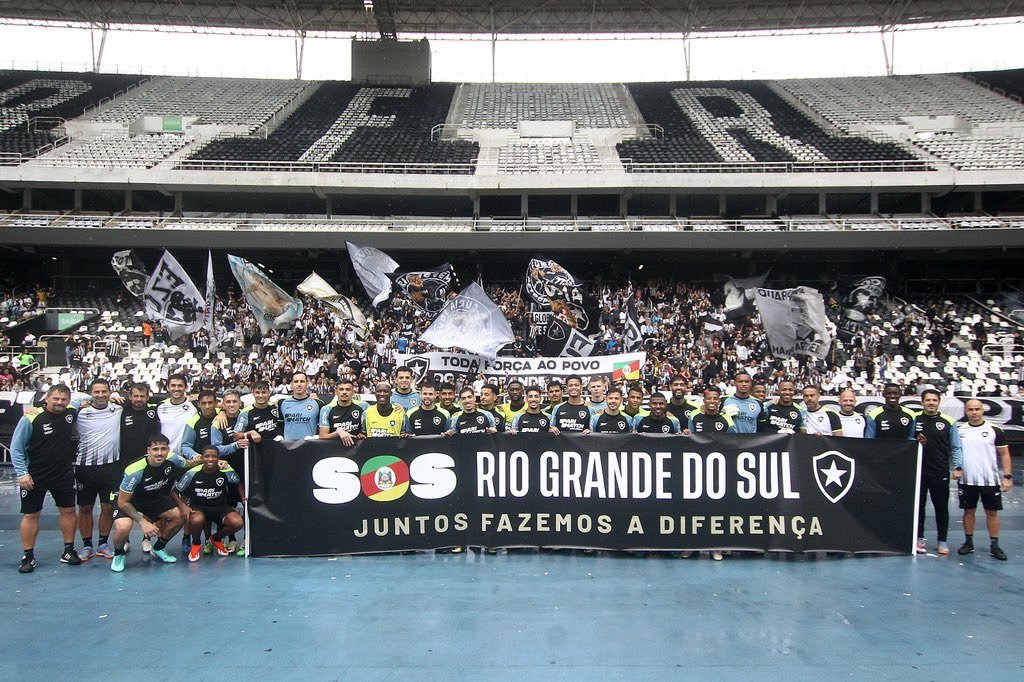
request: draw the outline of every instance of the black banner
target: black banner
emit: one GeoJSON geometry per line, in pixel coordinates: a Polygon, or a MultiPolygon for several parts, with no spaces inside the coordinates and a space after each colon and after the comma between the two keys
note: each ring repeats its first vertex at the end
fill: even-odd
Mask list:
{"type": "Polygon", "coordinates": [[[493,547],[528,546],[647,550],[734,549],[911,553],[915,538],[918,461],[917,443],[794,435],[728,435],[715,438],[642,435],[558,436],[547,434],[483,435],[367,440],[347,449],[336,441],[263,442],[251,452],[249,508],[252,556],[323,555],[439,548],[461,545],[493,547]]]}

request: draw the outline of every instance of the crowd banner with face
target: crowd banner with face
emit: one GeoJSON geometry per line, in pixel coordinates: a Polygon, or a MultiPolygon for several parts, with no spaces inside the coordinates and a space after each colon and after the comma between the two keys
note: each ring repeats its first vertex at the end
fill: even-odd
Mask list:
{"type": "Polygon", "coordinates": [[[228,255],[228,260],[232,271],[260,327],[262,333],[266,334],[272,329],[286,328],[302,315],[302,302],[287,294],[264,274],[258,267],[240,257],[228,255]]]}

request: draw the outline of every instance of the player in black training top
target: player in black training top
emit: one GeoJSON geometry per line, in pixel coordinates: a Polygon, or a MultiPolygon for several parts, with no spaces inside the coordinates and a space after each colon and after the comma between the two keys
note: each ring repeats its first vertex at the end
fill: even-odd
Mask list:
{"type": "Polygon", "coordinates": [[[526,391],[526,410],[516,415],[513,419],[508,429],[508,433],[546,433],[551,427],[551,418],[541,410],[542,393],[539,386],[530,386],[526,391]]]}
{"type": "Polygon", "coordinates": [[[419,394],[421,403],[406,413],[402,432],[411,436],[443,435],[447,430],[451,414],[437,405],[438,392],[435,384],[426,382],[420,385],[419,394]]]}
{"type": "Polygon", "coordinates": [[[617,386],[605,391],[603,402],[606,406],[592,417],[590,429],[592,433],[633,433],[633,419],[620,411],[622,400],[622,391],[617,386]]]}
{"type": "Polygon", "coordinates": [[[459,393],[462,405],[462,409],[454,414],[449,421],[447,435],[470,433],[496,433],[496,429],[493,416],[489,413],[477,409],[475,391],[468,386],[459,393]]]}
{"type": "Polygon", "coordinates": [[[652,433],[675,434],[681,433],[681,426],[679,420],[672,415],[667,414],[667,400],[660,392],[656,391],[651,395],[649,402],[650,414],[639,417],[635,422],[635,432],[640,433],[652,433]]]}
{"type": "Polygon", "coordinates": [[[795,383],[789,380],[783,380],[778,384],[778,403],[766,402],[757,421],[757,431],[762,433],[766,432],[789,433],[805,433],[804,418],[804,412],[793,401],[795,394],[795,383]]]}
{"type": "Polygon", "coordinates": [[[883,387],[884,405],[868,411],[866,415],[865,438],[870,439],[889,439],[904,440],[916,438],[916,430],[915,423],[916,413],[900,404],[901,390],[897,384],[889,383],[883,387]]]}
{"type": "Polygon", "coordinates": [[[670,384],[670,389],[672,394],[667,406],[668,413],[677,418],[681,424],[686,424],[689,414],[694,410],[699,409],[700,406],[687,400],[687,380],[684,376],[676,374],[672,378],[670,384]]]}
{"type": "Polygon", "coordinates": [[[354,385],[351,380],[343,378],[336,383],[335,390],[335,399],[320,409],[319,418],[319,439],[339,439],[346,447],[354,444],[355,439],[365,438],[362,428],[362,420],[365,404],[353,400],[354,390],[354,385]]]}
{"type": "Polygon", "coordinates": [[[155,404],[149,404],[150,392],[149,385],[137,381],[130,386],[128,402],[123,405],[120,430],[120,467],[122,471],[131,463],[146,456],[149,437],[160,432],[160,423],[155,404]]]}
{"type": "Polygon", "coordinates": [[[566,389],[568,393],[568,401],[556,406],[551,413],[551,422],[550,432],[557,435],[562,432],[587,434],[591,433],[591,415],[589,407],[584,403],[582,396],[583,387],[581,377],[573,375],[566,379],[566,389]]]}
{"type": "Polygon", "coordinates": [[[278,406],[270,403],[270,388],[268,383],[264,381],[258,381],[253,385],[252,392],[254,404],[243,409],[240,418],[240,422],[237,428],[240,432],[244,433],[249,440],[258,444],[264,437],[272,440],[278,437],[283,437],[283,427],[284,423],[278,406]]]}
{"type": "Polygon", "coordinates": [[[221,468],[217,448],[211,445],[206,447],[201,454],[202,464],[189,469],[176,485],[172,494],[186,523],[186,531],[191,533],[190,563],[198,561],[202,553],[201,531],[210,523],[218,523],[219,529],[210,536],[210,543],[221,557],[230,554],[223,541],[225,535],[237,533],[243,526],[242,516],[229,504],[231,487],[235,487],[240,500],[245,501],[244,493],[240,488],[240,479],[232,468],[221,468]]]}
{"type": "Polygon", "coordinates": [[[500,433],[505,432],[507,424],[506,420],[502,412],[498,409],[497,402],[499,396],[500,390],[496,384],[486,384],[481,388],[479,402],[478,406],[480,410],[491,414],[494,420],[496,430],[500,433]]]}
{"type": "Polygon", "coordinates": [[[169,440],[162,434],[154,434],[149,439],[146,457],[130,464],[126,469],[118,493],[116,508],[113,513],[114,521],[113,541],[115,554],[111,567],[113,572],[122,572],[125,567],[126,542],[133,524],[138,523],[147,538],[157,537],[151,549],[152,555],[165,563],[173,563],[177,560],[165,551],[165,546],[182,525],[182,517],[170,494],[173,483],[182,471],[198,459],[191,462],[169,451],[169,440]]]}

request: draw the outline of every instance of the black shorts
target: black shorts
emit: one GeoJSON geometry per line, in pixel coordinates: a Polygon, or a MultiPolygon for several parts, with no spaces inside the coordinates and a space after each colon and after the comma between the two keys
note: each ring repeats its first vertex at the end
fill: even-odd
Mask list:
{"type": "Polygon", "coordinates": [[[958,484],[959,509],[976,509],[980,498],[984,509],[987,511],[999,511],[1003,509],[1002,499],[1000,486],[981,486],[958,484]]]}
{"type": "MultiPolygon", "coordinates": [[[[166,512],[177,507],[176,503],[172,499],[169,495],[164,495],[149,499],[139,501],[132,499],[132,505],[152,523],[155,523],[158,518],[166,512]]],[[[113,514],[114,521],[120,518],[131,518],[120,507],[116,507],[113,514]]]]}
{"type": "Polygon", "coordinates": [[[124,471],[118,462],[108,464],[98,465],[76,466],[75,471],[77,501],[78,505],[92,505],[98,496],[101,504],[110,504],[115,502],[124,471]]]}
{"type": "Polygon", "coordinates": [[[225,504],[212,507],[207,507],[193,506],[192,509],[202,512],[205,515],[207,522],[214,522],[222,526],[225,518],[228,514],[237,512],[234,507],[225,504]]]}
{"type": "Polygon", "coordinates": [[[75,507],[75,485],[73,477],[57,481],[34,481],[34,486],[30,492],[20,488],[21,504],[21,514],[28,514],[38,513],[42,510],[46,493],[49,492],[58,508],[75,507]]]}

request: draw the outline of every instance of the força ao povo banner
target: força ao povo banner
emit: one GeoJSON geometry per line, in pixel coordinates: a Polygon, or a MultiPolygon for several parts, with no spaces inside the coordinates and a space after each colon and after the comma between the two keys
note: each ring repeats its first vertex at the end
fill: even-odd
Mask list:
{"type": "Polygon", "coordinates": [[[250,450],[249,493],[251,552],[253,556],[322,555],[431,549],[455,546],[511,547],[524,546],[646,550],[729,549],[911,553],[915,537],[919,447],[913,441],[895,442],[799,435],[726,435],[715,438],[644,435],[555,436],[550,434],[479,434],[452,437],[374,438],[346,448],[335,441],[262,442],[250,450]]]}
{"type": "Polygon", "coordinates": [[[492,361],[478,355],[458,352],[429,352],[416,354],[396,354],[396,365],[411,367],[416,383],[428,378],[436,382],[454,382],[460,379],[474,380],[479,373],[489,377],[515,377],[530,383],[542,384],[551,378],[563,379],[570,375],[578,375],[585,379],[592,376],[601,375],[616,382],[639,379],[641,371],[646,361],[646,353],[632,353],[587,357],[543,357],[531,358],[499,357],[492,361]]]}

